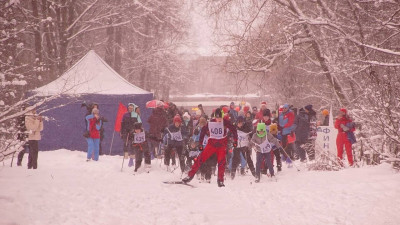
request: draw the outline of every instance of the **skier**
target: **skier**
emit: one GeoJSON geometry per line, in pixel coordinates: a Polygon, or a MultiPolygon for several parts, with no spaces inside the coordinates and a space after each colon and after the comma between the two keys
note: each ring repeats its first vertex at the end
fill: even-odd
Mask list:
{"type": "MultiPolygon", "coordinates": [[[[199,168],[212,154],[216,153],[218,162],[218,178],[217,182],[219,187],[224,187],[224,176],[226,160],[225,159],[227,143],[227,128],[232,132],[233,136],[233,146],[237,148],[237,143],[238,137],[236,128],[227,120],[223,119],[223,115],[221,109],[217,108],[214,113],[215,118],[211,120],[202,128],[199,141],[201,144],[206,134],[209,136],[208,143],[196,162],[192,167],[187,176],[182,181],[186,183],[191,181],[199,168]]],[[[202,150],[202,146],[200,146],[200,150],[202,150]]]]}
{"type": "MultiPolygon", "coordinates": [[[[169,141],[166,149],[165,152],[164,164],[167,166],[167,170],[169,170],[169,164],[171,157],[175,157],[172,153],[173,149],[175,149],[177,154],[179,158],[180,166],[182,173],[183,173],[185,169],[185,165],[183,153],[183,139],[181,131],[181,128],[182,120],[179,114],[176,114],[174,118],[173,119],[173,123],[169,127],[165,129],[165,133],[167,136],[169,141]]],[[[174,158],[172,160],[174,166],[174,158]]]]}
{"type": "Polygon", "coordinates": [[[282,108],[282,111],[279,116],[279,125],[281,130],[282,140],[282,145],[285,149],[287,154],[290,158],[285,160],[289,161],[289,166],[290,166],[292,162],[291,161],[293,158],[293,154],[295,146],[294,143],[289,143],[288,138],[289,135],[293,136],[294,131],[296,127],[296,124],[294,124],[295,116],[294,112],[291,110],[288,104],[284,104],[282,108]]]}
{"type": "Polygon", "coordinates": [[[129,103],[128,106],[128,112],[126,112],[123,116],[121,123],[121,130],[120,134],[122,139],[124,142],[124,149],[123,147],[124,154],[124,158],[127,159],[129,155],[130,159],[128,165],[129,167],[133,166],[134,152],[134,151],[131,144],[133,140],[133,135],[134,131],[133,126],[136,122],[141,122],[140,117],[136,111],[137,106],[133,103],[129,103]]]}
{"type": "Polygon", "coordinates": [[[142,162],[143,156],[144,154],[145,168],[146,172],[150,172],[149,171],[151,167],[151,162],[149,149],[147,140],[146,135],[142,127],[142,123],[136,122],[133,126],[134,131],[133,136],[133,138],[132,147],[135,153],[135,168],[134,172],[138,172],[137,171],[140,167],[142,162]]]}
{"type": "Polygon", "coordinates": [[[265,158],[265,162],[269,170],[272,179],[274,176],[274,170],[272,164],[271,157],[273,153],[271,152],[273,143],[276,146],[280,146],[279,141],[278,139],[273,136],[273,135],[266,131],[266,127],[265,123],[258,123],[257,126],[257,131],[255,136],[254,134],[251,140],[251,145],[255,147],[256,155],[257,153],[256,160],[256,178],[255,182],[257,183],[260,182],[261,172],[261,163],[265,158]]]}
{"type": "Polygon", "coordinates": [[[251,158],[251,150],[249,147],[250,134],[252,131],[252,124],[250,123],[245,123],[245,121],[244,117],[240,116],[239,116],[237,120],[237,125],[236,125],[238,136],[238,147],[234,148],[233,153],[232,165],[231,174],[231,178],[234,179],[236,171],[236,169],[239,163],[240,159],[240,154],[242,154],[246,159],[248,165],[253,176],[256,176],[255,170],[253,162],[251,158]]]}

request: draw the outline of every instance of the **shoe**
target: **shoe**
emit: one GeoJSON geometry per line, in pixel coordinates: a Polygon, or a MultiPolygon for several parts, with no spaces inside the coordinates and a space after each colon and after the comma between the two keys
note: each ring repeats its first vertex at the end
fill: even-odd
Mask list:
{"type": "Polygon", "coordinates": [[[256,176],[256,178],[255,183],[259,183],[260,181],[260,176],[256,176]]]}
{"type": "Polygon", "coordinates": [[[188,183],[194,178],[190,176],[188,176],[184,178],[183,177],[182,182],[187,183],[188,183]]]}
{"type": "Polygon", "coordinates": [[[130,158],[128,165],[128,167],[132,167],[134,165],[133,158],[130,158]]]}
{"type": "Polygon", "coordinates": [[[252,174],[255,178],[256,176],[256,175],[255,171],[251,171],[252,174]]]}
{"type": "Polygon", "coordinates": [[[85,161],[89,162],[91,159],[90,158],[85,161]]]}
{"type": "Polygon", "coordinates": [[[245,170],[246,169],[242,168],[241,167],[240,172],[243,177],[246,173],[245,174],[245,170]]]}
{"type": "Polygon", "coordinates": [[[235,173],[233,171],[231,174],[231,178],[233,181],[235,177],[235,173]]]}
{"type": "Polygon", "coordinates": [[[211,180],[210,179],[206,179],[205,182],[206,183],[211,183],[211,180]]]}
{"type": "Polygon", "coordinates": [[[277,168],[278,173],[279,172],[283,170],[282,169],[279,165],[277,168]]]}
{"type": "Polygon", "coordinates": [[[225,187],[224,183],[223,182],[223,181],[218,180],[217,183],[218,183],[218,187],[225,187]]]}

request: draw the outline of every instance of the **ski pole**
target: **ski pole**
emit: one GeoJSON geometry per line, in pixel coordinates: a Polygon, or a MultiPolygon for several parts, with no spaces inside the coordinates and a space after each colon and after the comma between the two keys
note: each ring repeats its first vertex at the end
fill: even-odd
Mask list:
{"type": "Polygon", "coordinates": [[[283,151],[287,158],[288,157],[290,159],[294,166],[297,170],[297,171],[301,171],[300,170],[295,164],[291,158],[287,153],[285,150],[285,149],[287,146],[284,148],[282,146],[278,141],[278,143],[280,147],[283,151]]]}
{"type": "MultiPolygon", "coordinates": [[[[125,156],[125,152],[123,152],[123,159],[121,169],[121,173],[123,170],[123,168],[125,156]]],[[[125,147],[127,147],[129,135],[129,131],[126,139],[125,147]]]]}

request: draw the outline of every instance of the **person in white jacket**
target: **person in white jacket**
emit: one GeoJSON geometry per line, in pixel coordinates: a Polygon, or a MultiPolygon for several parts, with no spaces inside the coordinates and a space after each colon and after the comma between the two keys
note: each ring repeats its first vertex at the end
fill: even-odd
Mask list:
{"type": "Polygon", "coordinates": [[[43,129],[43,120],[41,115],[37,115],[36,113],[36,109],[32,106],[31,106],[27,108],[28,112],[26,113],[25,120],[25,124],[28,134],[29,149],[28,164],[28,169],[37,169],[38,152],[39,148],[38,145],[38,141],[41,140],[41,136],[40,131],[44,130],[43,129]]]}

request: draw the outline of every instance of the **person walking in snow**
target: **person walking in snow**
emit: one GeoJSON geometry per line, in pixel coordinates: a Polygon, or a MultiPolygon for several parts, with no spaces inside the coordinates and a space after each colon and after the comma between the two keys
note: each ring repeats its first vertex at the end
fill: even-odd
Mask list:
{"type": "Polygon", "coordinates": [[[164,164],[167,166],[167,170],[169,170],[169,165],[171,157],[172,159],[173,165],[175,165],[175,157],[172,153],[173,149],[175,149],[175,151],[178,155],[180,166],[182,173],[184,172],[185,168],[185,162],[183,152],[183,138],[181,129],[182,121],[182,120],[179,114],[176,114],[174,118],[173,119],[173,124],[169,125],[165,130],[165,135],[169,136],[168,137],[168,144],[166,149],[165,152],[164,164]]]}
{"type": "Polygon", "coordinates": [[[254,134],[251,140],[251,145],[255,150],[257,155],[256,156],[256,178],[255,182],[260,182],[261,172],[261,163],[265,160],[266,165],[270,173],[271,177],[271,178],[275,176],[271,158],[273,152],[271,152],[272,148],[273,145],[278,146],[280,146],[279,142],[280,141],[273,136],[273,135],[268,132],[267,132],[265,123],[258,123],[257,125],[256,134],[254,134]]]}
{"type": "MultiPolygon", "coordinates": [[[[199,141],[201,144],[206,134],[209,136],[208,142],[204,150],[200,155],[197,160],[192,167],[187,176],[182,181],[186,183],[191,181],[199,168],[209,157],[215,153],[217,154],[218,166],[218,178],[217,183],[219,187],[224,187],[224,176],[226,160],[227,137],[227,129],[231,130],[233,137],[233,147],[237,147],[237,143],[238,137],[236,128],[227,120],[223,118],[223,114],[221,109],[217,108],[214,113],[214,118],[212,119],[202,128],[199,141]]],[[[199,147],[202,148],[202,146],[199,147]]]]}
{"type": "Polygon", "coordinates": [[[37,169],[38,165],[37,160],[38,162],[38,152],[39,150],[38,141],[41,140],[41,136],[40,131],[44,130],[43,129],[43,119],[41,115],[36,115],[36,110],[33,106],[29,106],[28,108],[27,106],[27,112],[25,115],[25,123],[26,129],[29,134],[28,136],[29,148],[28,165],[28,169],[37,169]]]}
{"type": "Polygon", "coordinates": [[[237,120],[237,124],[236,127],[238,135],[238,145],[237,147],[233,149],[233,157],[232,161],[231,178],[234,179],[236,173],[236,169],[240,161],[241,156],[239,155],[242,154],[244,158],[245,157],[247,163],[253,176],[256,176],[255,170],[253,162],[251,158],[251,150],[249,147],[250,139],[250,135],[252,131],[252,124],[250,123],[246,123],[244,118],[240,115],[237,120]]]}
{"type": "Polygon", "coordinates": [[[88,146],[87,157],[87,161],[90,161],[92,157],[93,151],[94,153],[94,161],[98,161],[99,157],[99,153],[100,135],[100,130],[102,125],[102,121],[100,119],[99,110],[96,108],[94,108],[91,115],[86,116],[87,126],[87,131],[89,131],[89,136],[87,139],[88,146]]]}
{"type": "Polygon", "coordinates": [[[143,157],[144,155],[145,167],[146,170],[148,173],[151,167],[151,158],[147,141],[146,133],[145,133],[141,123],[137,122],[133,124],[133,128],[134,130],[133,137],[132,146],[135,153],[135,168],[134,172],[136,172],[140,168],[142,163],[143,157]]]}
{"type": "Polygon", "coordinates": [[[349,116],[348,117],[347,111],[344,107],[339,110],[339,114],[336,119],[334,125],[337,130],[338,128],[337,140],[336,138],[337,150],[337,156],[340,161],[338,162],[342,165],[344,164],[341,162],[343,159],[343,148],[344,146],[346,151],[348,162],[349,162],[349,166],[353,166],[354,160],[353,162],[352,146],[352,142],[350,141],[355,141],[353,132],[355,131],[355,127],[353,122],[349,116]]]}
{"type": "MultiPolygon", "coordinates": [[[[279,146],[273,146],[273,151],[277,164],[277,170],[278,172],[282,171],[282,170],[281,153],[282,155],[281,148],[279,146]]],[[[276,123],[272,123],[269,127],[269,133],[273,135],[273,136],[279,140],[278,135],[278,127],[276,123]]]]}

